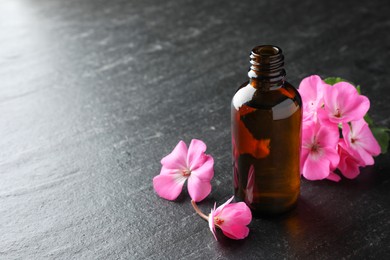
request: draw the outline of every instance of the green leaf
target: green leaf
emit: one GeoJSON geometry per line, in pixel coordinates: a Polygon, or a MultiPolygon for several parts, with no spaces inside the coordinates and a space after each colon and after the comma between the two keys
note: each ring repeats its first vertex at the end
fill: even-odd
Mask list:
{"type": "Polygon", "coordinates": [[[349,82],[343,79],[344,78],[336,77],[329,77],[325,79],[324,78],[325,83],[331,85],[333,85],[339,82],[349,82]]]}
{"type": "Polygon", "coordinates": [[[360,85],[357,85],[356,88],[359,94],[361,94],[361,89],[360,85]]]}
{"type": "Polygon", "coordinates": [[[373,119],[370,117],[368,113],[364,116],[364,119],[368,124],[371,128],[374,124],[373,119]]]}
{"type": "Polygon", "coordinates": [[[389,135],[389,133],[390,129],[381,127],[372,127],[371,130],[375,138],[378,142],[381,148],[381,153],[384,154],[387,152],[390,138],[389,135]]]}

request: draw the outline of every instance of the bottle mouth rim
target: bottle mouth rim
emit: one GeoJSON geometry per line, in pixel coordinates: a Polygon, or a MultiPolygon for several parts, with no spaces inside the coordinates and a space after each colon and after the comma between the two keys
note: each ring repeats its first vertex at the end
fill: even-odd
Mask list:
{"type": "Polygon", "coordinates": [[[255,47],[254,47],[251,54],[257,56],[266,57],[270,57],[277,56],[281,55],[282,51],[278,46],[270,45],[260,45],[255,47]]]}

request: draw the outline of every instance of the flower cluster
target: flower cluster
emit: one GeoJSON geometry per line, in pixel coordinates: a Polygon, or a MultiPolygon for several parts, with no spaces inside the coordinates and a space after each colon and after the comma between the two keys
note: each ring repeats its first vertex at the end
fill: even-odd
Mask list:
{"type": "Polygon", "coordinates": [[[209,222],[210,229],[216,239],[215,227],[220,228],[225,235],[233,239],[242,239],[248,236],[249,230],[247,226],[251,221],[252,217],[251,212],[247,205],[243,202],[235,203],[230,203],[234,197],[230,199],[220,207],[212,209],[208,217],[200,211],[196,203],[201,201],[207,197],[211,191],[211,186],[210,182],[214,174],[214,161],[212,156],[205,154],[206,149],[206,145],[202,140],[193,139],[188,148],[184,142],[180,141],[169,155],[165,156],[161,161],[162,167],[159,175],[153,177],[153,185],[156,192],[159,196],[168,200],[175,200],[182,191],[184,183],[188,180],[188,185],[187,190],[192,200],[191,202],[196,212],[203,218],[209,222]]]}
{"type": "Polygon", "coordinates": [[[340,176],[333,171],[338,168],[342,175],[350,179],[355,178],[359,173],[359,167],[374,164],[373,156],[380,155],[381,149],[373,135],[364,117],[369,109],[370,103],[368,98],[360,94],[356,88],[350,83],[342,81],[332,85],[328,84],[317,75],[313,75],[302,80],[298,90],[302,98],[303,106],[302,144],[301,159],[301,173],[306,179],[313,180],[329,179],[335,181],[340,181],[340,176]]]}

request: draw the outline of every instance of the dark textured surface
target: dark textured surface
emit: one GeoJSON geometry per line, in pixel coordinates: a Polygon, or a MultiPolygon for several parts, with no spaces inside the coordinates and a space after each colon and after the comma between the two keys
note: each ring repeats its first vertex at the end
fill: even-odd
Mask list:
{"type": "Polygon", "coordinates": [[[159,173],[161,159],[182,139],[188,143],[192,138],[203,139],[208,145],[208,151],[216,160],[212,194],[198,206],[207,213],[214,202],[223,203],[232,193],[230,159],[230,100],[239,84],[246,80],[249,50],[255,45],[267,43],[278,45],[284,50],[289,81],[297,85],[303,77],[315,73],[324,77],[334,75],[346,78],[361,85],[363,93],[371,99],[371,114],[378,124],[390,127],[389,67],[390,63],[390,8],[387,0],[362,2],[329,0],[322,1],[120,1],[2,0],[0,7],[0,259],[143,259],[262,259],[298,258],[323,259],[358,258],[390,259],[390,155],[377,157],[375,166],[365,168],[356,180],[343,180],[338,184],[328,181],[314,182],[302,181],[300,202],[296,210],[277,219],[253,219],[249,237],[242,241],[233,241],[220,236],[220,242],[215,241],[206,223],[195,214],[186,190],[176,203],[156,197],[152,187],[152,177],[159,173]]]}

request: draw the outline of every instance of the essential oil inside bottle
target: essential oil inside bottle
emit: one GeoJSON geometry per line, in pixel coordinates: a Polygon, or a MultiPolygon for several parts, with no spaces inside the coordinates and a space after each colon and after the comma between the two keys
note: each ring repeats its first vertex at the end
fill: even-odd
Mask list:
{"type": "Polygon", "coordinates": [[[289,210],[295,206],[299,195],[300,185],[299,160],[300,150],[300,137],[302,114],[301,105],[301,99],[298,92],[292,85],[285,81],[284,60],[281,49],[275,46],[264,45],[253,48],[250,56],[251,62],[251,67],[248,73],[250,80],[240,87],[233,98],[231,112],[234,179],[235,196],[238,200],[245,201],[255,215],[276,214],[289,210]]]}

